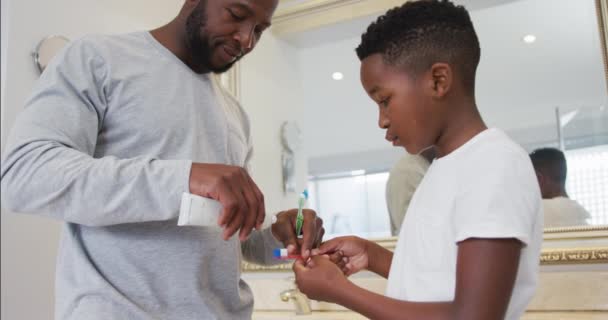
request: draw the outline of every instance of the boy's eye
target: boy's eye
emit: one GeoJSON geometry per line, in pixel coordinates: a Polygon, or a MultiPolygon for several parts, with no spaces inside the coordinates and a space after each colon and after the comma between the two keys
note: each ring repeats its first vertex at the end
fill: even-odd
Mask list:
{"type": "Polygon", "coordinates": [[[380,105],[384,107],[388,107],[389,101],[390,103],[390,98],[384,98],[386,99],[382,99],[380,102],[380,105]]]}

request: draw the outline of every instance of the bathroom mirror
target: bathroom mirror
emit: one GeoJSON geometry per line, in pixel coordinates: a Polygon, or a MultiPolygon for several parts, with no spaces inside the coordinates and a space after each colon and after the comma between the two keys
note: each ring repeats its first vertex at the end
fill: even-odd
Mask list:
{"type": "MultiPolygon", "coordinates": [[[[569,166],[567,189],[569,194],[591,214],[586,221],[570,225],[566,222],[547,220],[547,232],[604,228],[608,223],[608,102],[605,65],[606,52],[605,47],[606,30],[603,19],[605,2],[590,0],[579,1],[557,0],[495,0],[491,1],[455,0],[468,9],[480,39],[482,58],[477,72],[476,99],[482,115],[489,126],[501,128],[529,152],[540,147],[563,147],[569,166]]],[[[370,238],[391,237],[384,190],[390,167],[404,154],[404,150],[392,148],[384,139],[384,131],[378,128],[376,109],[359,84],[359,62],[354,52],[363,31],[380,14],[404,1],[287,1],[283,2],[272,29],[282,40],[298,50],[293,62],[298,65],[306,116],[302,124],[304,148],[308,158],[311,205],[324,218],[327,235],[355,234],[370,238]]]]}
{"type": "MultiPolygon", "coordinates": [[[[529,152],[540,147],[563,147],[569,162],[568,189],[570,196],[583,205],[592,215],[582,224],[562,225],[545,228],[545,246],[553,248],[544,250],[541,260],[544,264],[608,261],[604,248],[588,247],[587,240],[597,244],[608,238],[608,93],[606,65],[607,3],[599,0],[455,0],[469,10],[480,40],[482,58],[478,69],[476,96],[480,112],[489,126],[501,128],[529,152]],[[561,250],[562,243],[578,248],[571,252],[561,250]]],[[[389,169],[404,154],[404,150],[393,148],[384,140],[384,132],[377,127],[376,109],[359,84],[359,62],[354,52],[362,33],[371,22],[390,8],[403,4],[404,0],[282,0],[273,19],[273,49],[280,47],[297,71],[289,76],[297,77],[299,86],[283,85],[281,79],[276,79],[277,90],[294,92],[294,97],[302,100],[306,110],[300,123],[304,143],[302,148],[308,163],[310,204],[324,220],[326,239],[345,234],[353,234],[372,239],[389,248],[394,247],[396,238],[391,235],[385,197],[385,187],[389,169]]],[[[274,63],[269,63],[257,69],[273,69],[274,63]]],[[[248,270],[266,270],[262,267],[248,266],[248,270]]]]}

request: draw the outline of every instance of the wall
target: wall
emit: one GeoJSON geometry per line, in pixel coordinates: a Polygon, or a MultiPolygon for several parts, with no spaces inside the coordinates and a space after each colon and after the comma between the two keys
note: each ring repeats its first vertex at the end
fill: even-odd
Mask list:
{"type": "MultiPolygon", "coordinates": [[[[3,151],[7,135],[21,107],[38,75],[32,60],[30,53],[40,39],[49,34],[60,34],[72,38],[88,33],[119,33],[151,28],[165,23],[176,14],[182,2],[175,0],[132,0],[128,1],[112,0],[97,1],[93,0],[60,0],[48,1],[26,0],[10,1],[2,0],[2,68],[1,145],[3,151]]],[[[53,319],[53,284],[55,267],[55,257],[60,226],[58,222],[31,216],[18,215],[2,210],[1,217],[1,299],[2,303],[1,314],[2,320],[23,319],[53,319]]]]}
{"type": "MultiPolygon", "coordinates": [[[[0,38],[1,42],[0,49],[0,58],[1,62],[0,67],[1,78],[0,83],[0,123],[4,117],[4,113],[3,102],[5,89],[6,62],[7,42],[8,27],[7,29],[8,19],[9,0],[0,0],[0,19],[1,27],[0,25],[1,34],[0,38]]],[[[4,235],[4,216],[0,208],[0,218],[1,220],[0,225],[2,230],[1,234],[4,235]]],[[[0,299],[0,306],[5,306],[6,304],[4,291],[1,292],[0,299]]],[[[5,316],[5,312],[4,308],[0,308],[0,318],[7,319],[5,316]]],[[[4,237],[2,235],[1,247],[1,251],[5,252],[4,237]]],[[[4,254],[2,254],[2,265],[0,270],[4,269],[4,254]]],[[[3,272],[1,282],[4,283],[4,274],[3,272]]],[[[4,126],[0,126],[1,129],[4,126]]]]}
{"type": "MultiPolygon", "coordinates": [[[[8,14],[9,6],[9,0],[0,0],[1,6],[0,14],[1,12],[1,17],[0,21],[1,25],[0,29],[2,33],[1,42],[1,52],[0,56],[1,62],[1,66],[0,71],[1,75],[0,86],[1,86],[0,93],[0,106],[3,105],[1,101],[4,96],[5,81],[6,71],[6,55],[8,39],[9,38],[4,35],[8,34],[8,22],[9,18],[8,14]]],[[[3,118],[3,111],[4,109],[0,107],[0,120],[3,118]]]]}
{"type": "Polygon", "coordinates": [[[295,120],[302,129],[303,108],[301,88],[298,66],[294,59],[297,53],[295,47],[280,39],[270,32],[266,32],[255,50],[241,61],[241,100],[250,117],[252,124],[252,133],[254,144],[254,156],[252,162],[254,180],[265,194],[267,212],[271,213],[295,207],[297,203],[297,194],[306,187],[306,177],[307,165],[304,150],[296,153],[296,189],[298,193],[285,194],[282,189],[280,129],[282,122],[289,120],[295,120]]]}

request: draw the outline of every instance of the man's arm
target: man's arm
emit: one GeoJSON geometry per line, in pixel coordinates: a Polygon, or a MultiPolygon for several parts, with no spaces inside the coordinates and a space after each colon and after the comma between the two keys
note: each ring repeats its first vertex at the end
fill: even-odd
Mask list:
{"type": "Polygon", "coordinates": [[[277,239],[276,239],[272,233],[271,226],[260,231],[254,230],[246,241],[244,241],[241,245],[244,260],[261,265],[270,265],[286,263],[286,261],[274,258],[273,254],[273,250],[279,248],[283,248],[285,245],[277,239]]]}
{"type": "Polygon", "coordinates": [[[181,193],[188,191],[191,162],[187,160],[163,160],[147,157],[120,159],[113,157],[94,158],[93,156],[107,107],[106,91],[108,87],[108,76],[105,63],[97,54],[93,45],[85,40],[79,40],[72,44],[49,65],[39,80],[25,108],[16,121],[9,138],[1,166],[2,204],[12,211],[41,214],[70,222],[94,226],[169,219],[177,217],[181,193]]]}

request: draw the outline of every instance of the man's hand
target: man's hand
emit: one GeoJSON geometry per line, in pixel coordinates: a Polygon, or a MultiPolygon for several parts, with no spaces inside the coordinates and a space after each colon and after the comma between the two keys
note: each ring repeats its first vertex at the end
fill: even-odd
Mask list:
{"type": "Polygon", "coordinates": [[[216,200],[223,206],[223,210],[218,220],[218,225],[224,228],[223,237],[226,241],[240,229],[239,236],[241,241],[246,240],[254,227],[260,229],[265,217],[265,210],[264,197],[262,193],[244,168],[240,167],[220,164],[213,164],[193,163],[191,170],[189,183],[190,193],[216,200]]]}
{"type": "Polygon", "coordinates": [[[285,245],[288,250],[289,254],[300,254],[304,260],[308,259],[310,256],[311,249],[318,247],[325,232],[323,226],[323,221],[316,214],[313,210],[303,209],[304,220],[302,230],[303,237],[299,239],[296,235],[296,229],[297,209],[280,212],[277,216],[277,221],[272,226],[272,232],[275,237],[285,245]]]}

